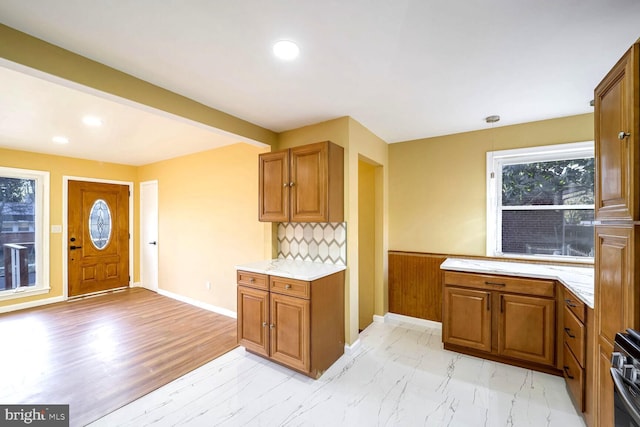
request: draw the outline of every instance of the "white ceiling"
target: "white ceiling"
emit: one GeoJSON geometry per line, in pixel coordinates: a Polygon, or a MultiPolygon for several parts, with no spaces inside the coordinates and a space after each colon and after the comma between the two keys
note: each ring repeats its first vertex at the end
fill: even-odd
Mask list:
{"type": "Polygon", "coordinates": [[[83,88],[77,89],[66,82],[17,66],[22,72],[0,66],[0,146],[8,148],[131,165],[142,165],[179,156],[212,149],[239,142],[251,142],[219,131],[213,128],[130,102],[83,88]],[[103,125],[98,128],[86,127],[81,120],[87,114],[103,119],[103,125]],[[52,142],[53,136],[63,136],[69,138],[69,143],[61,145],[52,142]]]}
{"type": "MultiPolygon", "coordinates": [[[[497,113],[502,117],[499,126],[590,112],[594,87],[630,45],[640,36],[640,0],[479,0],[456,1],[428,0],[190,0],[176,1],[136,0],[86,1],[76,0],[0,0],[0,19],[2,23],[276,132],[346,115],[351,116],[389,143],[486,128],[484,117],[497,113]],[[271,56],[271,43],[283,38],[297,41],[302,56],[294,62],[282,62],[271,56]]],[[[37,100],[32,91],[25,104],[36,109],[37,100]]],[[[126,131],[133,132],[131,123],[116,136],[127,139],[126,131]]],[[[0,75],[0,93],[6,93],[5,77],[0,75]]],[[[162,133],[148,138],[146,151],[162,133]]],[[[116,120],[126,120],[126,112],[116,120]]]]}

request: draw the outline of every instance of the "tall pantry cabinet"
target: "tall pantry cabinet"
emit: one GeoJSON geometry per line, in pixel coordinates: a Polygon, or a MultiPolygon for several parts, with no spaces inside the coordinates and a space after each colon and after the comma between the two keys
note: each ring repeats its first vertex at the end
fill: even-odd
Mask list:
{"type": "Polygon", "coordinates": [[[638,328],[640,324],[640,265],[636,251],[640,251],[640,150],[638,146],[640,142],[640,39],[624,55],[595,89],[595,118],[596,191],[595,264],[595,356],[594,361],[595,425],[605,427],[614,425],[614,399],[613,383],[609,369],[615,334],[629,328],[638,328]]]}

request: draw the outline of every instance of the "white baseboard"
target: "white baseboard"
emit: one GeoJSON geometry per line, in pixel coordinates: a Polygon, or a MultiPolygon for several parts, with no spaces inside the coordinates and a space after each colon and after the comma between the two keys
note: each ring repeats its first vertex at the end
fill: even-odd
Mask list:
{"type": "Polygon", "coordinates": [[[140,282],[133,282],[131,286],[132,287],[142,287],[142,283],[140,282]]]}
{"type": "MultiPolygon", "coordinates": [[[[408,316],[392,313],[386,313],[384,317],[384,322],[393,324],[394,323],[408,323],[424,327],[442,329],[442,323],[408,316]]],[[[378,321],[374,317],[374,321],[378,321]]]]}
{"type": "Polygon", "coordinates": [[[27,302],[22,303],[14,304],[7,306],[0,307],[0,313],[5,313],[14,311],[46,305],[54,303],[66,301],[64,296],[59,296],[55,297],[39,300],[27,302]]]}
{"type": "Polygon", "coordinates": [[[230,310],[219,307],[196,300],[192,298],[173,293],[162,289],[158,289],[157,293],[164,296],[199,307],[231,318],[237,319],[237,313],[230,310]]]}
{"type": "Polygon", "coordinates": [[[385,317],[383,316],[377,315],[373,315],[373,322],[376,323],[384,323],[385,321],[385,317]]]}
{"type": "Polygon", "coordinates": [[[352,345],[345,344],[345,349],[344,353],[347,355],[351,355],[352,354],[360,347],[361,343],[360,339],[358,338],[352,345]]]}

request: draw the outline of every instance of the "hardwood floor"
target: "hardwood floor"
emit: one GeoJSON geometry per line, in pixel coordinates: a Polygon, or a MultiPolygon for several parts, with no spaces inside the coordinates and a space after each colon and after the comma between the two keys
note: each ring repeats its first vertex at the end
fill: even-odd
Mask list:
{"type": "Polygon", "coordinates": [[[236,347],[236,320],[165,297],[141,288],[134,288],[109,294],[0,315],[0,403],[70,404],[71,426],[84,425],[154,390],[236,347]]]}

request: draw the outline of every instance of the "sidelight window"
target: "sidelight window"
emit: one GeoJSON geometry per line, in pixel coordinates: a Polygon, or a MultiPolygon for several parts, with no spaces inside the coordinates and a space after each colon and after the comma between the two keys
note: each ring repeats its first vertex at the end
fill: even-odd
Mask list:
{"type": "Polygon", "coordinates": [[[594,151],[592,142],[586,142],[492,152],[487,153],[488,182],[487,187],[487,255],[545,258],[557,258],[591,260],[594,255],[594,151]]]}
{"type": "Polygon", "coordinates": [[[22,296],[26,293],[40,293],[49,291],[48,270],[49,249],[48,242],[49,172],[0,167],[0,299],[8,299],[22,296]]]}

